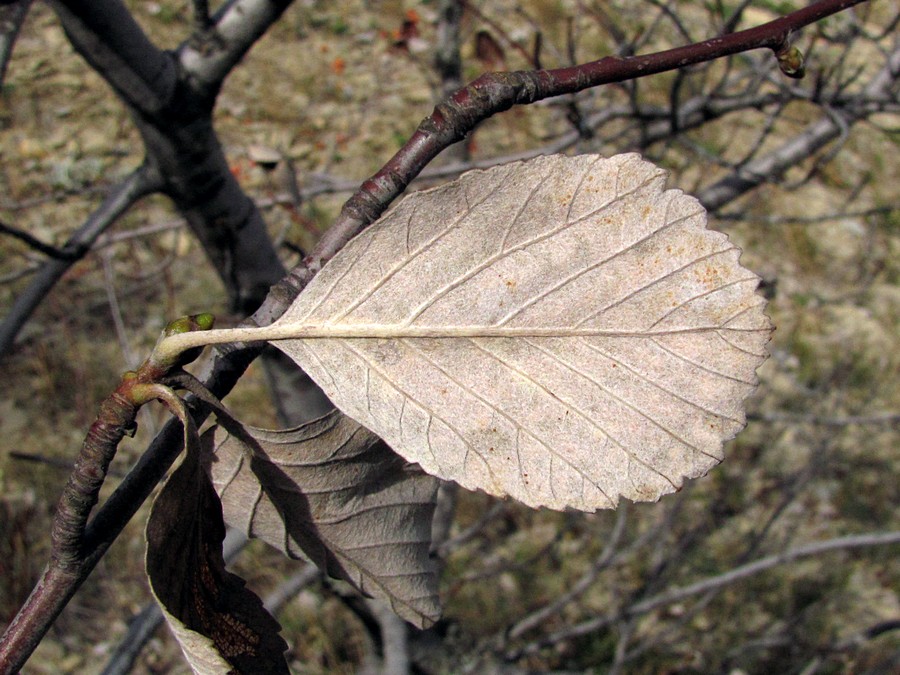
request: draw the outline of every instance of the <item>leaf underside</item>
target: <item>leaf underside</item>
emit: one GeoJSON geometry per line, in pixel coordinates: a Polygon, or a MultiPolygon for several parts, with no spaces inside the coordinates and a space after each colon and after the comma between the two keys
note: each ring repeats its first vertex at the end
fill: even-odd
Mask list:
{"type": "Polygon", "coordinates": [[[722,444],[745,426],[743,402],[757,385],[755,370],[764,360],[771,327],[756,289],[758,277],[738,264],[740,252],[723,234],[706,229],[706,214],[697,200],[677,190],[664,190],[665,172],[632,153],[611,158],[550,156],[468,173],[449,185],[413,194],[355,239],[324,267],[275,326],[315,337],[274,342],[308,372],[342,411],[380,436],[397,452],[436,476],[497,495],[509,495],[529,505],[590,510],[615,507],[620,497],[652,501],[707,471],[722,459],[722,444]]]}
{"type": "Polygon", "coordinates": [[[182,462],[165,484],[152,507],[146,530],[147,542],[146,567],[151,589],[162,609],[167,622],[195,673],[207,674],[232,673],[289,673],[284,655],[288,647],[278,633],[280,626],[264,608],[261,599],[246,587],[243,580],[225,569],[222,547],[225,531],[220,502],[201,466],[199,447],[189,447],[182,462]]]}
{"type": "Polygon", "coordinates": [[[365,593],[388,602],[399,616],[422,628],[432,625],[440,616],[436,570],[429,556],[431,522],[439,482],[393,452],[377,436],[337,411],[302,426],[288,430],[234,429],[231,435],[220,427],[213,429],[215,450],[207,470],[222,501],[225,521],[249,536],[262,539],[291,558],[309,559],[332,576],[346,580],[365,593]]]}

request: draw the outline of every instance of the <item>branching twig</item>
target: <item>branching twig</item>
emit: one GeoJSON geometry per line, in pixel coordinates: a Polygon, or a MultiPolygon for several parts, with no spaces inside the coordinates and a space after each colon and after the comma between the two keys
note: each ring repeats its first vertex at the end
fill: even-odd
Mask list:
{"type": "MultiPolygon", "coordinates": [[[[842,134],[844,127],[868,114],[865,106],[861,109],[847,106],[813,123],[768,154],[751,161],[728,176],[701,191],[697,196],[708,210],[715,211],[743,194],[765,182],[781,176],[786,170],[812,155],[842,134]],[[835,116],[840,116],[841,121],[837,122],[835,116]]],[[[866,100],[890,99],[896,97],[897,75],[900,70],[900,48],[896,48],[890,55],[881,71],[874,76],[864,90],[866,100]]]]}
{"type": "Polygon", "coordinates": [[[65,256],[50,260],[42,267],[26,290],[19,295],[0,325],[0,356],[8,352],[19,331],[52,287],[75,262],[86,254],[98,237],[138,200],[158,188],[160,184],[158,176],[145,165],[136,170],[114,188],[102,203],[70,238],[60,251],[65,256]]]}
{"type": "Polygon", "coordinates": [[[605,568],[611,564],[617,553],[617,548],[623,534],[628,511],[627,504],[623,503],[618,510],[616,522],[604,548],[600,555],[587,571],[566,593],[555,599],[550,603],[520,620],[508,632],[508,639],[515,639],[542,624],[561,611],[569,604],[586,592],[605,568]]]}
{"type": "Polygon", "coordinates": [[[508,654],[506,658],[513,659],[537,652],[548,646],[602,629],[626,617],[633,617],[648,613],[660,607],[678,602],[699,594],[734,583],[742,579],[801,558],[817,556],[829,552],[849,549],[900,544],[900,531],[840,537],[817,542],[772,555],[732,569],[724,573],[711,576],[684,587],[675,587],[617,611],[567,627],[538,641],[531,643],[521,650],[508,654]]]}
{"type": "Polygon", "coordinates": [[[754,49],[767,48],[777,53],[789,46],[790,36],[803,27],[865,0],[821,0],[807,7],[760,26],[721,37],[648,55],[625,57],[609,57],[582,65],[554,70],[487,73],[456,93],[446,102],[437,106],[431,116],[424,120],[410,139],[381,170],[363,184],[360,189],[344,206],[334,225],[326,232],[316,250],[294,274],[305,281],[362,229],[377,218],[439,152],[461,139],[482,120],[519,104],[527,104],[550,97],[573,93],[604,84],[634,79],[754,49]]]}

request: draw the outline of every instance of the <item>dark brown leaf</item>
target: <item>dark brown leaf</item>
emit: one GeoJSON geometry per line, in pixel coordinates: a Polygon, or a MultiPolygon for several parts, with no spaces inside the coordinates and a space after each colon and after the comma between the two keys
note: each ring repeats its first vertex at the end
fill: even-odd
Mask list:
{"type": "Polygon", "coordinates": [[[375,435],[337,411],[298,428],[278,431],[255,429],[248,433],[237,430],[233,436],[220,427],[215,431],[217,451],[208,469],[221,498],[226,522],[253,537],[260,538],[292,558],[308,558],[333,577],[345,579],[366,594],[388,601],[398,615],[422,628],[433,623],[440,615],[436,575],[429,557],[430,531],[438,481],[397,455],[375,435]]]}
{"type": "Polygon", "coordinates": [[[146,529],[147,545],[146,567],[152,590],[194,671],[200,673],[289,673],[284,656],[287,645],[278,633],[280,626],[265,610],[260,599],[246,587],[241,578],[226,571],[222,553],[222,542],[225,531],[219,499],[199,461],[199,450],[188,450],[181,464],[168,480],[153,505],[146,529]]]}

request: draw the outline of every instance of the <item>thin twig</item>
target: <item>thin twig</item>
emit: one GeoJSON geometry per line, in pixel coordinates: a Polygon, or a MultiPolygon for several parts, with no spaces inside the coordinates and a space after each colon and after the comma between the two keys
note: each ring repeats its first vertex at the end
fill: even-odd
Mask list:
{"type": "Polygon", "coordinates": [[[344,206],[334,225],[324,234],[315,251],[305,260],[303,269],[295,270],[294,274],[305,282],[329,259],[363,228],[375,220],[437,154],[450,145],[460,140],[482,120],[515,105],[525,104],[606,84],[630,80],[711,60],[754,49],[767,48],[777,52],[786,46],[791,35],[801,28],[866,0],[822,0],[768,23],[743,31],[689,45],[647,55],[627,57],[609,57],[582,65],[554,70],[524,71],[485,74],[436,107],[432,115],[422,122],[410,139],[344,206]]]}
{"type": "Polygon", "coordinates": [[[618,546],[624,531],[628,511],[627,504],[623,502],[619,507],[615,524],[604,548],[600,555],[585,574],[564,594],[557,598],[552,602],[518,621],[508,632],[508,638],[514,639],[544,623],[553,616],[559,613],[570,603],[585,593],[595,581],[601,572],[608,567],[616,556],[618,546]]]}
{"type": "Polygon", "coordinates": [[[77,253],[70,251],[66,251],[45,243],[21,229],[0,222],[0,234],[8,235],[23,242],[29,247],[51,258],[63,260],[77,260],[77,253]]]}
{"type": "Polygon", "coordinates": [[[130,346],[115,288],[115,281],[110,252],[105,250],[101,257],[106,295],[118,342],[127,369],[135,369],[139,364],[130,346]]]}
{"type": "Polygon", "coordinates": [[[573,625],[528,645],[523,649],[507,657],[516,658],[537,652],[548,646],[602,629],[625,617],[633,617],[648,613],[660,607],[678,602],[699,594],[734,583],[740,580],[801,558],[816,556],[835,551],[876,546],[886,546],[900,544],[900,531],[873,533],[834,538],[791,549],[782,553],[772,555],[732,569],[724,573],[707,577],[685,587],[676,587],[611,613],[573,625]]]}
{"type": "MultiPolygon", "coordinates": [[[[697,197],[709,211],[716,211],[741,195],[764,183],[780,177],[786,170],[813,155],[833,140],[840,137],[845,126],[866,116],[870,113],[864,108],[849,106],[839,110],[833,109],[832,114],[812,123],[771,152],[738,168],[730,175],[703,189],[697,197]],[[842,121],[837,123],[834,116],[839,116],[842,121]]],[[[872,77],[864,90],[864,98],[874,100],[890,97],[896,88],[896,73],[900,71],[900,47],[897,47],[890,55],[882,69],[872,77]]]]}
{"type": "Polygon", "coordinates": [[[775,411],[775,412],[747,414],[748,420],[771,422],[785,422],[799,424],[810,424],[829,427],[843,427],[855,425],[888,425],[900,423],[900,413],[885,412],[866,415],[828,416],[809,414],[784,413],[775,411]]]}
{"type": "Polygon", "coordinates": [[[66,257],[47,261],[30,284],[17,298],[0,325],[0,357],[8,352],[21,328],[58,280],[70,269],[75,262],[86,254],[99,236],[135,203],[142,197],[159,188],[161,182],[154,172],[143,165],[117,185],[85,222],[69,239],[62,249],[66,257]]]}

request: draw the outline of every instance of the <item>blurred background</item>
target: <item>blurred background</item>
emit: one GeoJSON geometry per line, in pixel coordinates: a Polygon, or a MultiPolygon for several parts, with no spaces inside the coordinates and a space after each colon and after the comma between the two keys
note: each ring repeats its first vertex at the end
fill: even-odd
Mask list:
{"type": "MultiPolygon", "coordinates": [[[[542,511],[444,486],[434,544],[441,564],[444,618],[433,630],[407,635],[413,672],[826,673],[900,673],[900,545],[878,536],[900,531],[900,204],[896,190],[900,176],[900,2],[882,0],[864,4],[807,28],[795,42],[806,57],[806,78],[785,78],[770,52],[760,51],[517,108],[492,118],[432,164],[414,188],[450,180],[466,169],[549,152],[640,153],[670,171],[669,185],[697,195],[709,208],[712,222],[744,250],[742,264],[760,274],[776,331],[744,432],[727,446],[725,463],[656,504],[625,504],[616,512],[583,514],[542,511]]],[[[288,268],[308,252],[356,186],[390,158],[443,96],[486,71],[561,67],[609,56],[649,53],[757,25],[806,4],[801,2],[507,0],[402,2],[301,0],[293,4],[225,81],[214,120],[234,176],[263,212],[269,233],[288,268]]],[[[240,320],[217,273],[168,199],[145,197],[112,225],[47,293],[0,360],[0,622],[7,623],[29,592],[47,559],[51,513],[84,433],[121,374],[145,358],[165,323],[183,314],[212,311],[224,326],[240,320]]],[[[0,320],[111,189],[141,163],[141,142],[125,107],[71,47],[48,5],[31,5],[6,69],[0,106],[0,320]]],[[[377,672],[379,634],[365,621],[378,613],[350,598],[348,591],[253,541],[233,566],[261,596],[281,592],[277,613],[296,673],[377,672]]],[[[137,517],[117,542],[30,660],[27,673],[100,673],[150,599],[143,571],[143,517],[137,517]]],[[[192,33],[190,2],[130,0],[126,5],[159,47],[175,48],[192,33]]],[[[261,365],[255,364],[226,401],[245,421],[269,427],[279,424],[261,365]]],[[[132,673],[188,672],[176,643],[161,626],[135,657],[132,673]]],[[[166,419],[162,411],[143,409],[137,435],[125,442],[113,467],[120,478],[166,419]]]]}

